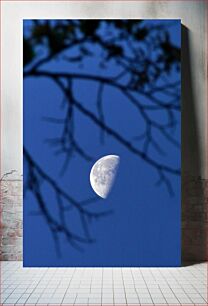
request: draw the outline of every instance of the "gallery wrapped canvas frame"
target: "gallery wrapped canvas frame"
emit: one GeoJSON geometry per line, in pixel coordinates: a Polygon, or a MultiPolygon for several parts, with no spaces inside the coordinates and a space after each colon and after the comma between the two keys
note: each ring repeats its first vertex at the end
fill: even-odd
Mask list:
{"type": "Polygon", "coordinates": [[[25,20],[23,25],[24,57],[24,266],[79,266],[83,267],[152,266],[179,266],[181,261],[181,219],[180,136],[181,127],[180,118],[180,67],[181,25],[180,20],[142,20],[130,19],[86,20],[25,20]]]}

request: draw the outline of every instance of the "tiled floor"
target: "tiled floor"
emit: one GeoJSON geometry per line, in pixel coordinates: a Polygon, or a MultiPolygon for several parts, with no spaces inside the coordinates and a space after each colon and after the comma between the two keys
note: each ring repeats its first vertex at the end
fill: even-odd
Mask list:
{"type": "Polygon", "coordinates": [[[43,304],[72,305],[76,304],[85,305],[139,305],[156,304],[183,305],[187,304],[192,305],[207,305],[207,264],[198,264],[190,266],[178,268],[22,268],[22,262],[1,262],[1,299],[0,304],[6,305],[23,304],[28,305],[43,304]]]}

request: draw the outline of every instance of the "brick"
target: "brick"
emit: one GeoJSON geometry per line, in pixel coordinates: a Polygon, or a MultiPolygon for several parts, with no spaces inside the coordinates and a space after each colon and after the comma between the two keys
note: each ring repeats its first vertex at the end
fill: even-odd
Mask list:
{"type": "Polygon", "coordinates": [[[182,186],[183,193],[182,200],[182,256],[184,261],[189,261],[208,260],[208,248],[206,247],[207,243],[208,227],[208,180],[205,180],[198,177],[185,176],[183,179],[182,186]]]}
{"type": "Polygon", "coordinates": [[[22,199],[22,180],[13,180],[15,181],[9,180],[11,181],[1,181],[1,214],[0,229],[2,237],[1,244],[1,260],[22,260],[22,220],[23,216],[22,199]]]}

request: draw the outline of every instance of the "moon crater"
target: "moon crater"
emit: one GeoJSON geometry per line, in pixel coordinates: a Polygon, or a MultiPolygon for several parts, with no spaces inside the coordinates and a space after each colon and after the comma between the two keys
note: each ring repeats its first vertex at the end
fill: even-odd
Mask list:
{"type": "Polygon", "coordinates": [[[92,187],[96,194],[103,198],[107,198],[108,195],[113,185],[116,175],[117,172],[120,159],[119,156],[115,155],[108,155],[99,159],[93,166],[90,173],[90,182],[92,187]]]}

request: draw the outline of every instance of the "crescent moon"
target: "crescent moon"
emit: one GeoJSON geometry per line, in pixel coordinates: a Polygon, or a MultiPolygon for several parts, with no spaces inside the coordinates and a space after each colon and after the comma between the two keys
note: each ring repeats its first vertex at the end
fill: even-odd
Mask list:
{"type": "Polygon", "coordinates": [[[92,188],[96,194],[105,199],[108,195],[113,185],[115,179],[119,164],[120,161],[120,157],[116,155],[108,155],[103,157],[96,161],[91,170],[90,175],[90,181],[92,188]]]}

